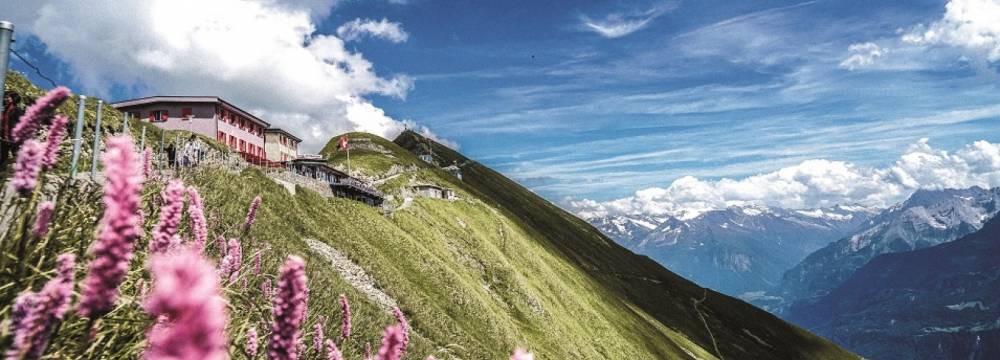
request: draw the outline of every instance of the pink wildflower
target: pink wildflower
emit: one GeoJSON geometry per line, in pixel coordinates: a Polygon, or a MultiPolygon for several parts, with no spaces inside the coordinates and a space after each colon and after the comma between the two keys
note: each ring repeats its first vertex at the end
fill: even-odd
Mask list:
{"type": "Polygon", "coordinates": [[[263,294],[267,299],[271,299],[273,297],[272,290],[271,281],[270,279],[266,279],[262,282],[261,287],[261,289],[263,294]]]}
{"type": "Polygon", "coordinates": [[[152,231],[152,237],[149,248],[150,252],[155,253],[165,252],[169,249],[181,221],[184,199],[185,188],[181,180],[171,180],[162,193],[163,204],[160,210],[159,221],[154,227],[152,231]]]}
{"type": "Polygon", "coordinates": [[[225,238],[221,235],[218,235],[215,242],[215,245],[219,252],[220,256],[225,256],[226,252],[226,242],[225,238]]]}
{"type": "Polygon", "coordinates": [[[227,319],[224,300],[221,298],[217,278],[210,263],[199,254],[187,249],[182,249],[175,252],[153,255],[150,264],[154,287],[144,305],[147,312],[154,317],[164,317],[167,321],[161,326],[155,327],[148,333],[148,344],[144,357],[149,360],[190,359],[223,360],[228,358],[225,330],[227,319]]]}
{"type": "Polygon", "coordinates": [[[48,232],[54,209],[54,204],[50,201],[46,201],[39,204],[33,230],[34,239],[42,239],[48,232]]]}
{"type": "Polygon", "coordinates": [[[251,203],[246,216],[244,227],[245,229],[249,229],[255,221],[257,211],[260,205],[262,200],[260,196],[256,196],[251,203]]]}
{"type": "Polygon", "coordinates": [[[242,265],[242,254],[241,245],[237,238],[233,238],[229,240],[227,253],[222,261],[221,268],[221,274],[225,277],[227,277],[230,284],[234,283],[238,278],[240,269],[242,265]]]}
{"type": "Polygon", "coordinates": [[[328,338],[325,342],[326,348],[327,360],[343,360],[343,356],[333,340],[328,338]]]}
{"type": "Polygon", "coordinates": [[[247,333],[246,351],[248,356],[252,358],[256,357],[258,351],[259,343],[258,335],[256,329],[257,328],[251,328],[247,333]]]}
{"type": "Polygon", "coordinates": [[[42,145],[33,139],[25,142],[18,153],[14,167],[15,173],[11,181],[16,191],[22,195],[30,194],[35,189],[39,173],[41,169],[43,152],[44,150],[42,145]]]}
{"type": "Polygon", "coordinates": [[[325,317],[320,316],[318,320],[314,325],[313,330],[314,330],[313,339],[313,347],[317,352],[322,353],[325,338],[323,326],[323,322],[325,322],[325,317]]]}
{"type": "Polygon", "coordinates": [[[533,354],[530,352],[526,350],[519,348],[517,348],[512,355],[511,354],[510,360],[533,360],[534,358],[533,354]]]}
{"type": "Polygon", "coordinates": [[[54,119],[48,133],[45,146],[45,151],[43,156],[42,165],[44,169],[49,169],[54,166],[58,159],[58,154],[62,141],[66,134],[66,130],[69,119],[66,117],[58,114],[54,119]]]}
{"type": "Polygon", "coordinates": [[[381,346],[378,353],[377,360],[399,360],[402,356],[403,329],[399,324],[390,326],[385,329],[381,346]]]}
{"type": "Polygon", "coordinates": [[[141,178],[135,157],[132,142],[128,137],[114,137],[107,140],[107,150],[103,157],[105,177],[104,195],[105,211],[101,222],[103,226],[97,240],[91,248],[91,253],[94,257],[89,266],[89,272],[83,283],[82,295],[78,311],[80,315],[95,318],[107,313],[111,309],[118,294],[118,287],[124,279],[131,259],[134,243],[140,233],[139,205],[140,201],[141,178]]]}
{"type": "Polygon", "coordinates": [[[295,349],[296,353],[293,355],[297,358],[305,355],[307,351],[307,349],[302,337],[300,337],[297,341],[295,349]]]}
{"type": "Polygon", "coordinates": [[[268,355],[271,360],[297,359],[297,351],[296,347],[300,339],[300,329],[305,316],[305,310],[308,298],[307,278],[305,272],[305,262],[297,256],[289,256],[280,271],[277,287],[277,293],[272,300],[272,313],[273,317],[272,330],[268,344],[268,355]]]}
{"type": "Polygon", "coordinates": [[[52,117],[55,111],[71,94],[70,90],[65,87],[58,87],[51,90],[26,109],[20,120],[11,132],[11,140],[16,143],[21,143],[33,137],[43,123],[52,117]]]}
{"type": "Polygon", "coordinates": [[[143,152],[143,172],[144,178],[149,179],[152,175],[152,149],[146,148],[143,152]]]}
{"type": "Polygon", "coordinates": [[[342,316],[341,337],[346,340],[350,337],[351,333],[351,312],[349,303],[347,298],[345,294],[340,294],[339,299],[341,307],[342,316]]]}
{"type": "Polygon", "coordinates": [[[394,316],[398,322],[402,332],[402,341],[400,347],[400,356],[402,356],[406,351],[410,340],[409,335],[409,325],[407,320],[405,316],[401,310],[397,306],[392,310],[394,316]]]}
{"type": "Polygon", "coordinates": [[[68,310],[74,285],[74,271],[75,259],[74,255],[66,253],[59,256],[57,260],[57,272],[55,277],[48,281],[40,292],[36,293],[26,292],[21,294],[16,301],[12,316],[12,331],[14,335],[14,341],[11,348],[7,353],[8,358],[15,359],[37,359],[41,357],[48,344],[51,332],[58,322],[63,319],[64,314],[68,310]]]}
{"type": "Polygon", "coordinates": [[[255,252],[254,261],[254,274],[255,276],[259,276],[261,272],[261,265],[262,261],[261,256],[261,250],[259,250],[255,252]]]}
{"type": "Polygon", "coordinates": [[[193,246],[198,252],[202,252],[207,241],[208,232],[207,227],[207,222],[205,218],[204,211],[203,202],[199,193],[195,187],[190,186],[186,189],[190,200],[188,208],[188,213],[194,238],[193,246]]]}

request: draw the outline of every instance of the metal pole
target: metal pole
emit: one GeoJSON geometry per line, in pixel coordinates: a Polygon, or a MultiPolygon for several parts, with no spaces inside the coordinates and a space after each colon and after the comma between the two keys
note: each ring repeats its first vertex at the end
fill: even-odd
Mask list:
{"type": "Polygon", "coordinates": [[[77,166],[80,154],[80,148],[82,140],[82,133],[84,117],[84,109],[86,100],[86,96],[81,95],[79,98],[79,102],[77,120],[75,127],[75,136],[73,142],[73,149],[71,167],[71,179],[75,179],[77,172],[77,166]]]}
{"type": "Polygon", "coordinates": [[[97,164],[100,157],[101,127],[103,104],[103,100],[98,100],[97,107],[96,123],[94,133],[94,137],[91,166],[91,180],[96,182],[97,164]]]}
{"type": "MultiPolygon", "coordinates": [[[[6,21],[0,21],[0,91],[5,91],[5,82],[7,71],[8,71],[10,46],[13,38],[13,33],[14,27],[13,23],[6,21]]],[[[3,97],[0,97],[0,109],[4,109],[4,101],[3,97]]]]}
{"type": "MultiPolygon", "coordinates": [[[[158,163],[160,164],[160,168],[162,171],[163,167],[162,162],[164,156],[163,152],[164,144],[164,140],[166,136],[165,132],[161,128],[160,135],[160,141],[158,154],[160,155],[160,160],[158,163]]],[[[168,162],[167,166],[169,167],[172,164],[169,164],[169,158],[168,160],[167,158],[168,162]]]]}
{"type": "Polygon", "coordinates": [[[141,136],[140,149],[141,151],[145,151],[145,147],[146,131],[146,127],[142,127],[141,136]]]}
{"type": "Polygon", "coordinates": [[[128,130],[128,122],[129,114],[126,112],[122,114],[122,133],[123,135],[127,134],[131,135],[130,134],[128,130]]]}

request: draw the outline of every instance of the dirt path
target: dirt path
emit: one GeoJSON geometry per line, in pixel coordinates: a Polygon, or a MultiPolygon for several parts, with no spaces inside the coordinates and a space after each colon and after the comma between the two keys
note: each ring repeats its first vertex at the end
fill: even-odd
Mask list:
{"type": "Polygon", "coordinates": [[[720,360],[724,360],[724,359],[719,349],[716,341],[713,335],[705,317],[698,308],[698,306],[707,299],[707,289],[703,289],[704,291],[703,297],[700,299],[692,299],[694,309],[703,323],[709,335],[713,345],[715,352],[720,360]]]}
{"type": "Polygon", "coordinates": [[[337,250],[327,244],[314,239],[304,239],[307,244],[315,251],[323,256],[331,262],[331,267],[346,281],[352,286],[376,303],[386,311],[390,311],[397,306],[397,302],[390,296],[381,290],[376,286],[375,282],[363,269],[337,250]]]}

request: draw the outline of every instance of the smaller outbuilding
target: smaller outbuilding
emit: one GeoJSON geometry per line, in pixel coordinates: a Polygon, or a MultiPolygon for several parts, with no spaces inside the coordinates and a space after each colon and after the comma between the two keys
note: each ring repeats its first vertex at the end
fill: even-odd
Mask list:
{"type": "Polygon", "coordinates": [[[441,169],[451,174],[457,178],[457,179],[462,180],[462,172],[460,168],[456,165],[453,164],[446,167],[444,167],[441,169]]]}
{"type": "Polygon", "coordinates": [[[294,173],[307,177],[322,181],[329,185],[333,194],[338,197],[351,199],[365,203],[371,206],[380,206],[384,201],[385,197],[383,193],[371,186],[357,179],[351,177],[347,174],[328,165],[324,159],[320,158],[300,157],[287,163],[294,173]]]}
{"type": "Polygon", "coordinates": [[[416,195],[423,197],[441,199],[451,200],[455,199],[455,192],[451,189],[431,184],[420,184],[411,186],[411,188],[416,195]]]}

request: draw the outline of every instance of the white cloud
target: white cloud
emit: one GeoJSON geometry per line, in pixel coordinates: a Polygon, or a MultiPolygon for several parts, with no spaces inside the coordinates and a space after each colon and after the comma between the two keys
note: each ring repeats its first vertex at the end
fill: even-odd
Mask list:
{"type": "Polygon", "coordinates": [[[362,36],[367,35],[378,38],[382,38],[391,42],[398,43],[407,41],[409,34],[403,30],[401,24],[396,22],[391,22],[384,18],[380,20],[364,19],[358,18],[338,27],[337,32],[338,36],[346,41],[360,40],[362,36]]]}
{"type": "Polygon", "coordinates": [[[570,209],[583,218],[622,214],[669,215],[686,217],[712,209],[721,209],[731,205],[756,204],[798,209],[857,203],[869,206],[884,207],[904,200],[917,189],[934,189],[1000,186],[1000,144],[977,141],[953,153],[932,148],[925,138],[912,145],[892,166],[877,168],[859,166],[848,162],[819,159],[803,161],[799,164],[768,173],[737,179],[704,180],[689,176],[679,178],[665,188],[654,187],[636,191],[632,196],[605,202],[569,199],[565,202],[570,209]]]}
{"type": "Polygon", "coordinates": [[[625,36],[644,28],[653,20],[676,7],[676,3],[663,3],[643,12],[635,13],[613,13],[606,16],[604,20],[595,20],[585,15],[581,15],[582,26],[585,30],[594,32],[605,38],[616,38],[625,36]]]}
{"type": "Polygon", "coordinates": [[[403,123],[392,118],[365,97],[373,94],[404,99],[413,86],[412,78],[401,74],[385,76],[376,73],[374,65],[360,53],[347,49],[341,37],[316,32],[315,18],[326,13],[335,1],[219,0],[96,0],[92,1],[50,0],[42,3],[31,0],[15,0],[0,4],[0,12],[13,18],[20,34],[30,33],[45,43],[49,52],[68,64],[87,91],[105,94],[114,86],[142,90],[136,95],[168,94],[218,95],[261,116],[276,126],[298,133],[304,140],[307,150],[318,149],[332,136],[345,131],[361,130],[392,138],[404,128],[403,123]]]}
{"type": "Polygon", "coordinates": [[[878,59],[882,57],[887,53],[887,49],[880,47],[879,45],[872,42],[867,42],[865,43],[853,44],[849,46],[848,51],[851,54],[839,64],[839,67],[850,70],[854,70],[870,66],[878,59]]]}
{"type": "Polygon", "coordinates": [[[994,0],[952,0],[947,3],[945,13],[942,18],[928,25],[921,25],[901,37],[904,42],[914,44],[941,45],[956,47],[975,54],[983,56],[990,62],[1000,61],[1000,1],[994,0]]]}

